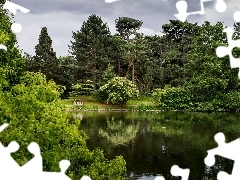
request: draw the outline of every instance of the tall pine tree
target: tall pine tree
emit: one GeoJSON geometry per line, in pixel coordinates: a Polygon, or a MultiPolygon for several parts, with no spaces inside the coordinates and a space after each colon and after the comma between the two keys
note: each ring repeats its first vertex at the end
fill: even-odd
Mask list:
{"type": "Polygon", "coordinates": [[[106,69],[109,62],[108,52],[110,39],[110,32],[108,27],[106,23],[103,23],[102,19],[94,14],[88,18],[87,22],[84,22],[80,30],[81,31],[73,32],[73,37],[74,41],[71,41],[71,45],[69,46],[71,55],[78,61],[80,75],[79,78],[86,79],[90,78],[93,82],[94,86],[94,91],[95,91],[99,82],[102,72],[106,69]]]}
{"type": "Polygon", "coordinates": [[[48,80],[52,79],[53,80],[58,84],[58,72],[59,74],[58,68],[59,70],[58,64],[58,60],[56,56],[56,52],[54,52],[52,46],[52,42],[51,38],[48,33],[46,27],[43,27],[39,36],[39,45],[38,43],[35,47],[35,51],[36,55],[34,57],[36,63],[35,66],[34,71],[40,71],[45,74],[48,80]]]}

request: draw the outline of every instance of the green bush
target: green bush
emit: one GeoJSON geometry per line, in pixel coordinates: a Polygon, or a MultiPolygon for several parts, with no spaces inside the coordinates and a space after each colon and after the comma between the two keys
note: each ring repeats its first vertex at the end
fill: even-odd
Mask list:
{"type": "Polygon", "coordinates": [[[32,155],[28,152],[27,147],[31,142],[37,142],[40,146],[43,159],[43,171],[59,171],[59,161],[66,159],[70,160],[71,165],[67,172],[71,179],[79,179],[84,175],[88,175],[93,179],[99,180],[108,179],[125,179],[124,176],[126,169],[125,167],[126,163],[122,157],[118,157],[110,161],[104,158],[103,152],[100,150],[89,151],[86,145],[86,140],[87,138],[84,132],[80,131],[78,126],[74,123],[70,123],[66,116],[68,115],[63,112],[63,107],[59,100],[59,87],[52,81],[47,82],[45,77],[40,74],[28,73],[21,78],[20,84],[15,85],[11,90],[7,92],[0,91],[0,118],[1,124],[6,122],[10,123],[10,126],[0,134],[1,142],[6,146],[12,141],[17,141],[21,147],[18,152],[13,154],[14,159],[20,164],[22,165],[31,159],[32,155]]]}
{"type": "Polygon", "coordinates": [[[88,96],[89,95],[92,93],[93,89],[94,86],[92,81],[90,80],[86,80],[85,83],[77,83],[71,87],[72,91],[70,94],[72,95],[70,96],[86,95],[88,96]]]}
{"type": "Polygon", "coordinates": [[[235,91],[231,91],[231,92],[224,94],[218,93],[214,98],[213,96],[212,100],[211,100],[200,102],[196,105],[196,110],[199,111],[233,111],[238,112],[240,109],[240,92],[235,91]]]}
{"type": "Polygon", "coordinates": [[[163,110],[188,110],[192,109],[193,104],[192,101],[193,100],[190,92],[187,90],[181,87],[173,87],[165,86],[164,89],[156,89],[152,94],[152,100],[158,107],[159,108],[163,110]]]}
{"type": "Polygon", "coordinates": [[[129,99],[140,96],[139,95],[139,92],[134,84],[129,80],[125,77],[115,77],[110,80],[109,80],[107,84],[103,85],[98,91],[97,95],[96,96],[98,100],[108,102],[106,103],[115,104],[122,104],[120,105],[126,104],[129,99]]]}

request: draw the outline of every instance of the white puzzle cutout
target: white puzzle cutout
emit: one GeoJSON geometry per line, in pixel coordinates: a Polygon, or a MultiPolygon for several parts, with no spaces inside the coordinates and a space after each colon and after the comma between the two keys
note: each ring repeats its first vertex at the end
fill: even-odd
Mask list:
{"type": "MultiPolygon", "coordinates": [[[[186,1],[182,0],[181,0],[177,2],[176,3],[176,9],[178,10],[178,14],[175,14],[175,17],[179,19],[180,21],[185,22],[187,17],[190,15],[198,14],[203,15],[205,12],[204,8],[204,4],[203,3],[205,2],[212,1],[214,0],[200,0],[201,9],[200,11],[192,12],[188,13],[187,10],[188,6],[186,1]]],[[[216,4],[215,7],[218,12],[223,12],[225,11],[227,7],[225,2],[223,1],[225,0],[216,0],[216,4]]]]}
{"type": "MultiPolygon", "coordinates": [[[[15,15],[17,11],[18,10],[19,10],[23,13],[28,13],[30,10],[16,4],[9,1],[6,1],[3,7],[3,9],[8,9],[9,11],[15,15]]],[[[17,33],[21,32],[22,28],[21,24],[17,23],[13,23],[11,26],[11,28],[14,33],[17,33]]],[[[8,50],[7,49],[7,47],[5,45],[1,44],[0,45],[0,49],[8,50]]]]}
{"type": "MultiPolygon", "coordinates": [[[[176,177],[180,176],[182,177],[181,180],[188,180],[190,172],[190,169],[183,169],[176,165],[174,165],[171,167],[171,171],[170,171],[173,177],[174,176],[178,176],[176,177]]],[[[161,176],[159,176],[154,179],[155,180],[165,180],[165,178],[161,176]]]]}
{"type": "MultiPolygon", "coordinates": [[[[38,144],[34,142],[30,143],[28,147],[29,152],[33,154],[34,156],[31,160],[26,163],[25,165],[21,166],[12,158],[11,153],[15,152],[19,149],[19,145],[16,141],[12,141],[7,147],[4,147],[0,141],[0,179],[8,179],[29,180],[62,180],[71,180],[65,173],[69,166],[70,166],[70,162],[67,160],[63,160],[59,162],[59,166],[61,170],[60,172],[44,172],[42,169],[43,165],[42,162],[42,158],[40,148],[38,144]]],[[[8,127],[8,124],[4,124],[0,126],[0,132],[1,132],[6,128],[8,127]]],[[[92,179],[88,176],[84,176],[80,179],[83,180],[90,180],[92,179]]]]}
{"type": "MultiPolygon", "coordinates": [[[[230,64],[231,68],[239,68],[240,66],[240,58],[235,58],[232,53],[233,48],[238,47],[240,47],[240,39],[234,40],[232,38],[233,33],[233,29],[229,27],[228,27],[224,29],[224,32],[227,34],[228,46],[220,46],[216,48],[216,55],[220,58],[221,58],[227,55],[229,56],[230,64]]],[[[233,14],[233,17],[236,22],[240,22],[240,11],[238,11],[233,14]]],[[[239,70],[238,76],[240,79],[240,72],[239,70]]]]}
{"type": "Polygon", "coordinates": [[[234,160],[234,163],[232,173],[231,175],[227,173],[222,171],[218,173],[217,178],[219,180],[238,180],[240,177],[240,156],[239,152],[240,148],[240,138],[228,143],[225,143],[225,138],[224,134],[220,132],[221,133],[217,133],[214,138],[217,143],[218,143],[218,147],[207,151],[208,154],[204,161],[207,166],[213,166],[215,163],[215,157],[213,156],[218,155],[227,158],[231,160],[234,160]]]}
{"type": "Polygon", "coordinates": [[[105,3],[111,3],[119,1],[122,1],[120,0],[105,0],[105,3]]]}

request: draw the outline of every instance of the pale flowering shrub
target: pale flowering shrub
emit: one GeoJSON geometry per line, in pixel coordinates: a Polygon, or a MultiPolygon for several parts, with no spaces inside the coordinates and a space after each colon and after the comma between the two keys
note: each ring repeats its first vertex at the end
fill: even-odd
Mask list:
{"type": "Polygon", "coordinates": [[[139,91],[136,86],[135,84],[134,84],[129,80],[125,77],[115,77],[110,80],[98,90],[97,97],[98,100],[104,101],[108,103],[109,104],[122,104],[120,105],[126,104],[129,99],[134,98],[139,96],[139,91]]]}

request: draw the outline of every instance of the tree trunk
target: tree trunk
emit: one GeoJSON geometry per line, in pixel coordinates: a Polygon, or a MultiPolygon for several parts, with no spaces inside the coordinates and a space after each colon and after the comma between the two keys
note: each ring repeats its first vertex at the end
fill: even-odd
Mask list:
{"type": "Polygon", "coordinates": [[[96,60],[97,62],[96,57],[96,53],[93,54],[94,63],[92,71],[93,71],[93,86],[94,84],[93,90],[95,93],[96,89],[96,83],[97,85],[96,81],[97,77],[96,70],[97,69],[96,66],[97,63],[96,60]]]}
{"type": "Polygon", "coordinates": [[[93,86],[94,84],[93,90],[96,91],[96,63],[94,63],[93,70],[93,86]]]}
{"type": "Polygon", "coordinates": [[[120,59],[118,57],[118,76],[120,77],[121,66],[120,68],[121,65],[120,64],[120,59]]]}
{"type": "Polygon", "coordinates": [[[135,79],[135,75],[134,72],[135,71],[134,67],[135,69],[134,64],[134,58],[132,61],[132,82],[134,83],[135,79]]]}

